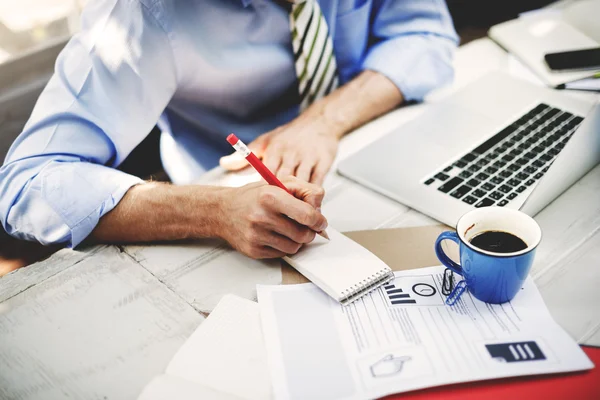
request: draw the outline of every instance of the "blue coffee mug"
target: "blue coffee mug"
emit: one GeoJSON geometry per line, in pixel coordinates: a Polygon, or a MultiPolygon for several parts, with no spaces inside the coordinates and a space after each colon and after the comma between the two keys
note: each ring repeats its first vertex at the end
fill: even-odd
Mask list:
{"type": "Polygon", "coordinates": [[[484,302],[499,304],[512,300],[521,288],[532,266],[536,248],[541,240],[541,230],[538,224],[529,216],[517,210],[498,207],[486,207],[476,209],[462,216],[457,224],[456,232],[448,231],[441,233],[435,242],[435,252],[441,263],[454,272],[464,277],[469,291],[474,297],[484,302]],[[503,231],[519,237],[526,243],[527,247],[523,250],[511,253],[497,253],[484,250],[474,246],[470,242],[472,238],[486,231],[503,231]],[[459,244],[460,260],[460,265],[449,258],[442,249],[441,244],[443,240],[451,240],[459,244]]]}

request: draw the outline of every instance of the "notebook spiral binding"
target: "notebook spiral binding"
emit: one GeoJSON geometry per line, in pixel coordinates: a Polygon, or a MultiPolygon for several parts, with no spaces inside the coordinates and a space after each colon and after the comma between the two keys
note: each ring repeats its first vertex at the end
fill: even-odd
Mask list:
{"type": "Polygon", "coordinates": [[[353,285],[341,293],[343,297],[339,300],[342,305],[346,305],[371,292],[377,288],[392,280],[394,277],[394,272],[388,269],[384,269],[353,285]]]}

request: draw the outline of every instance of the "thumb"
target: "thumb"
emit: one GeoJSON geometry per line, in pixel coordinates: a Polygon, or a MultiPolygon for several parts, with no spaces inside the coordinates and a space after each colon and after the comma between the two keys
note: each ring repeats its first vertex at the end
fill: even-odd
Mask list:
{"type": "Polygon", "coordinates": [[[241,153],[236,151],[232,154],[227,156],[221,157],[219,161],[220,166],[226,170],[230,171],[234,171],[242,169],[248,165],[247,161],[241,153]]]}
{"type": "MultiPolygon", "coordinates": [[[[245,158],[241,153],[236,151],[232,154],[227,156],[221,157],[219,163],[221,167],[225,169],[230,171],[234,171],[239,170],[246,167],[248,164],[245,158]]],[[[267,134],[263,134],[250,143],[248,147],[257,157],[261,158],[267,145],[268,141],[267,134]]]]}

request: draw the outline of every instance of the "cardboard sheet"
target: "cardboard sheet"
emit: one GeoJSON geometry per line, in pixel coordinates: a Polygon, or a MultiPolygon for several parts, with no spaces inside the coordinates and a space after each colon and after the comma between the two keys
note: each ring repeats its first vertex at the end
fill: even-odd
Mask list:
{"type": "MultiPolygon", "coordinates": [[[[400,271],[422,267],[434,266],[440,264],[434,252],[434,243],[440,233],[451,229],[443,225],[434,226],[407,228],[400,228],[360,231],[348,232],[344,234],[370,251],[382,260],[394,271],[400,271]]],[[[305,283],[309,281],[286,262],[282,262],[282,284],[289,284],[305,283]]],[[[444,248],[452,258],[456,259],[458,252],[457,247],[453,244],[445,243],[444,248]]]]}

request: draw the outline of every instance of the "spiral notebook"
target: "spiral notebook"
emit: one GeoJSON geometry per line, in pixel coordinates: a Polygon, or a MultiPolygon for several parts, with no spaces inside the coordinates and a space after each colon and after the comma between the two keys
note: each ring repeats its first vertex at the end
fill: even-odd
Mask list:
{"type": "Polygon", "coordinates": [[[371,252],[339,232],[330,228],[326,231],[330,237],[329,241],[319,236],[311,243],[303,247],[297,254],[285,257],[284,260],[333,298],[344,305],[357,299],[391,280],[394,276],[392,271],[387,265],[371,252]]]}

